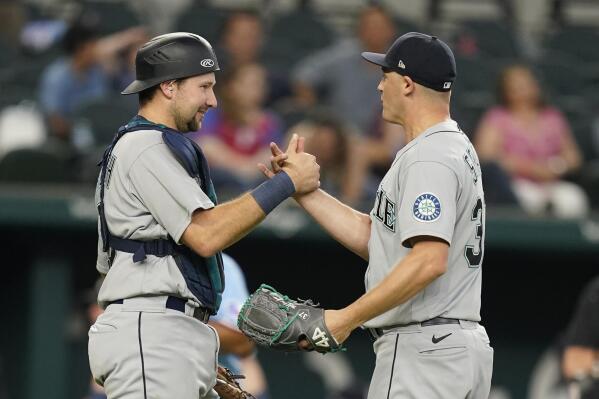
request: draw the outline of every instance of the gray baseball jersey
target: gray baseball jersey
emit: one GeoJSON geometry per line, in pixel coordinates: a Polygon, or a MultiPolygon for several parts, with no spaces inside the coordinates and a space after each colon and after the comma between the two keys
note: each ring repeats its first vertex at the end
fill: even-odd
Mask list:
{"type": "Polygon", "coordinates": [[[379,187],[374,207],[370,214],[372,222],[369,244],[369,264],[365,279],[366,289],[370,290],[382,281],[390,272],[410,252],[409,239],[419,236],[435,236],[450,244],[446,273],[441,276],[406,302],[367,322],[366,327],[380,327],[424,321],[438,316],[475,321],[480,321],[481,284],[482,274],[481,267],[484,249],[485,205],[479,161],[471,143],[454,121],[449,120],[431,127],[401,149],[379,187]]]}
{"type": "MultiPolygon", "coordinates": [[[[197,208],[208,209],[215,206],[201,189],[198,183],[188,174],[163,141],[161,132],[152,130],[128,133],[115,146],[107,169],[105,193],[105,212],[108,228],[114,236],[139,240],[166,239],[169,235],[175,242],[179,242],[183,233],[191,221],[191,215],[197,208]]],[[[140,263],[133,263],[132,254],[118,251],[110,267],[107,254],[102,251],[100,239],[98,246],[97,268],[100,273],[107,274],[99,293],[98,300],[101,305],[114,300],[148,295],[172,295],[193,300],[199,302],[187,287],[184,279],[172,257],[158,257],[150,255],[140,263]]],[[[96,189],[96,203],[99,203],[99,185],[96,189]]]]}

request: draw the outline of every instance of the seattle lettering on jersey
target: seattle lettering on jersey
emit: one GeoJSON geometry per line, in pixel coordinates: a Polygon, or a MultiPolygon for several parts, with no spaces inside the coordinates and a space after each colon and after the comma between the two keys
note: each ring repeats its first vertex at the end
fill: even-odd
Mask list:
{"type": "Polygon", "coordinates": [[[395,226],[396,216],[395,212],[396,208],[396,204],[389,199],[385,192],[382,188],[377,192],[375,205],[373,211],[374,216],[380,221],[384,224],[384,226],[393,232],[395,232],[395,226]]]}

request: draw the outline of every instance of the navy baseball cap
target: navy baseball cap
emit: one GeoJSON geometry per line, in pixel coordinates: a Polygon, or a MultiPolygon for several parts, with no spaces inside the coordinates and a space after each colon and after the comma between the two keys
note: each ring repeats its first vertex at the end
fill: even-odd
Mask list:
{"type": "Polygon", "coordinates": [[[409,76],[412,80],[421,85],[434,90],[443,92],[450,91],[457,74],[454,56],[448,45],[436,37],[416,32],[410,32],[401,36],[391,45],[386,54],[363,52],[362,57],[368,61],[384,68],[398,73],[404,76],[409,76]]]}

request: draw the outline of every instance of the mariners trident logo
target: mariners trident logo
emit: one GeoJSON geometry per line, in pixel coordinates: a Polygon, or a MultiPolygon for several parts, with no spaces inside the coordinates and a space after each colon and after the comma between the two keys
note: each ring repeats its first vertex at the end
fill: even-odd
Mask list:
{"type": "Polygon", "coordinates": [[[436,220],[440,217],[441,209],[441,205],[439,200],[436,196],[431,193],[423,193],[418,196],[414,203],[413,208],[413,214],[416,219],[420,221],[427,222],[432,222],[436,220]]]}

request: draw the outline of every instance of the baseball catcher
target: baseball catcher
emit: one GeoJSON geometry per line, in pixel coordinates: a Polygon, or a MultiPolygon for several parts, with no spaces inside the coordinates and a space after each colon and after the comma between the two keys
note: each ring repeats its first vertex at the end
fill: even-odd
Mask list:
{"type": "Polygon", "coordinates": [[[280,293],[266,284],[262,284],[246,301],[238,316],[238,325],[239,329],[258,344],[289,352],[304,350],[315,351],[322,353],[335,352],[346,349],[339,345],[326,326],[324,320],[324,309],[320,308],[310,300],[294,300],[280,293]]]}

